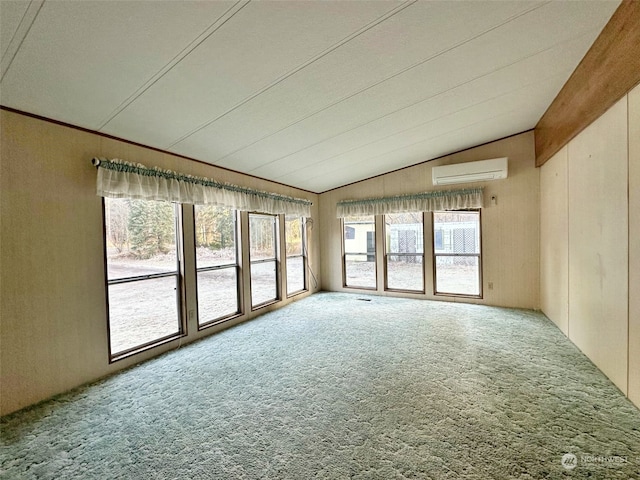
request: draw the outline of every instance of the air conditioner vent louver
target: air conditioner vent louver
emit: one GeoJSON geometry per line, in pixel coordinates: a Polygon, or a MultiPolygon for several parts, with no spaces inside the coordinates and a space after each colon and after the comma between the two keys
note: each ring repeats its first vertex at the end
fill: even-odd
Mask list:
{"type": "Polygon", "coordinates": [[[433,167],[432,172],[432,179],[433,185],[446,185],[494,180],[507,178],[508,170],[508,157],[471,162],[449,165],[433,167]]]}

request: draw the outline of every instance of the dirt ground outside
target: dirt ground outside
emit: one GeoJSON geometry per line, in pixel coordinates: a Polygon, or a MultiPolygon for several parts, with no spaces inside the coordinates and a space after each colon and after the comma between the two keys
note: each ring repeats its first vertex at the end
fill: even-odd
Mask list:
{"type": "MultiPolygon", "coordinates": [[[[447,293],[477,295],[480,290],[478,269],[474,266],[464,265],[442,265],[438,267],[437,285],[439,293],[447,293]]],[[[388,268],[388,283],[389,288],[400,290],[412,290],[421,291],[423,287],[423,267],[421,263],[392,262],[388,268]]],[[[347,282],[348,286],[375,287],[375,262],[364,262],[356,261],[347,263],[347,282]]],[[[382,272],[378,272],[378,278],[381,283],[383,279],[382,272]]],[[[425,274],[431,275],[430,271],[425,274]]]]}
{"type": "MultiPolygon", "coordinates": [[[[119,279],[174,272],[170,275],[159,278],[145,279],[110,285],[109,290],[109,318],[111,353],[115,354],[179,332],[179,289],[175,254],[160,255],[144,260],[119,255],[110,251],[109,266],[109,279],[119,279]]],[[[232,266],[215,270],[199,271],[197,275],[198,320],[201,325],[239,312],[236,268],[232,266]]],[[[438,269],[437,284],[439,293],[464,293],[472,295],[479,293],[479,277],[477,267],[465,265],[441,265],[438,269]]],[[[266,262],[251,265],[251,298],[254,306],[276,299],[276,262],[266,262]]],[[[421,263],[395,261],[388,266],[388,284],[391,289],[421,291],[423,287],[423,267],[421,263]]],[[[375,262],[355,261],[347,264],[347,278],[349,286],[375,287],[375,262]]],[[[198,266],[204,267],[224,265],[235,262],[233,251],[213,251],[206,249],[198,250],[198,266]]],[[[287,270],[287,282],[290,287],[289,292],[300,290],[304,283],[301,257],[290,260],[287,270]]],[[[382,271],[377,278],[382,282],[382,271]]]]}
{"type": "MultiPolygon", "coordinates": [[[[116,354],[155,340],[178,333],[180,329],[178,309],[179,293],[178,277],[174,274],[166,277],[139,280],[111,285],[109,289],[109,320],[111,353],[116,354]]],[[[236,267],[216,269],[197,273],[198,315],[199,325],[239,312],[236,267]]],[[[146,261],[113,254],[108,262],[110,279],[120,279],[176,271],[175,255],[159,255],[146,261]]],[[[275,262],[253,264],[251,271],[251,286],[252,304],[256,305],[276,299],[275,262]]],[[[207,255],[208,250],[198,254],[199,266],[209,266],[227,264],[234,261],[233,255],[220,255],[218,251],[207,255]]],[[[287,274],[287,281],[300,289],[304,284],[301,259],[292,259],[287,274]]]]}

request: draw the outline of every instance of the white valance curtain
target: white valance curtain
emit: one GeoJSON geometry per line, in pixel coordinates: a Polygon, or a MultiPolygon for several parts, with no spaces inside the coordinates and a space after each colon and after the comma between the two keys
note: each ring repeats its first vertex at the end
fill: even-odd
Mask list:
{"type": "Polygon", "coordinates": [[[339,201],[337,205],[337,217],[342,218],[355,215],[378,215],[391,213],[457,210],[479,208],[483,207],[483,188],[475,188],[471,189],[433,191],[408,195],[339,201]]]}
{"type": "Polygon", "coordinates": [[[151,168],[117,159],[93,158],[92,163],[98,167],[97,182],[97,194],[102,197],[159,200],[181,203],[218,205],[246,211],[256,211],[273,214],[283,214],[310,217],[311,201],[219,182],[208,178],[181,174],[168,170],[163,170],[156,167],[151,168]]]}

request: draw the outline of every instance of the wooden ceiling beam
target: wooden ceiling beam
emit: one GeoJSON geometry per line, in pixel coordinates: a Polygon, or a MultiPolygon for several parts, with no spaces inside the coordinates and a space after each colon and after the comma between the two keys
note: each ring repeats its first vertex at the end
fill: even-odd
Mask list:
{"type": "Polygon", "coordinates": [[[535,136],[536,166],[541,166],[573,138],[595,120],[624,95],[640,82],[640,0],[623,0],[618,8],[575,70],[537,124],[534,131],[535,136]]]}

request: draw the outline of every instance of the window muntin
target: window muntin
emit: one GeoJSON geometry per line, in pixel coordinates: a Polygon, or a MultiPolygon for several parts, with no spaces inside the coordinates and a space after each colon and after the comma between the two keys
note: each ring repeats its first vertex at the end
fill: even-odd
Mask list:
{"type": "Polygon", "coordinates": [[[384,214],[385,226],[385,289],[390,290],[395,290],[417,292],[424,292],[424,231],[423,222],[424,214],[420,212],[408,212],[404,213],[384,214]]]}
{"type": "Polygon", "coordinates": [[[180,290],[179,247],[177,223],[177,206],[169,202],[104,198],[105,248],[107,271],[109,346],[111,360],[121,358],[129,354],[152,346],[183,334],[183,327],[180,315],[180,290]]]}
{"type": "Polygon", "coordinates": [[[253,310],[269,303],[279,300],[278,249],[277,245],[278,235],[278,217],[273,215],[249,213],[249,246],[250,268],[251,302],[253,310]]]}
{"type": "Polygon", "coordinates": [[[434,277],[434,294],[482,297],[481,284],[481,234],[480,211],[444,211],[442,212],[433,212],[434,277]]]}
{"type": "Polygon", "coordinates": [[[286,259],[287,295],[290,296],[305,291],[307,287],[306,275],[307,255],[306,241],[305,218],[303,217],[285,216],[285,237],[286,259]]]}
{"type": "Polygon", "coordinates": [[[344,254],[343,261],[344,287],[376,289],[377,285],[376,262],[376,247],[375,216],[351,216],[343,219],[343,248],[344,254]]]}
{"type": "Polygon", "coordinates": [[[197,293],[198,303],[198,323],[199,327],[216,324],[223,320],[241,313],[239,287],[239,270],[236,234],[237,212],[230,208],[211,205],[195,205],[194,210],[194,224],[195,232],[197,293]]]}

